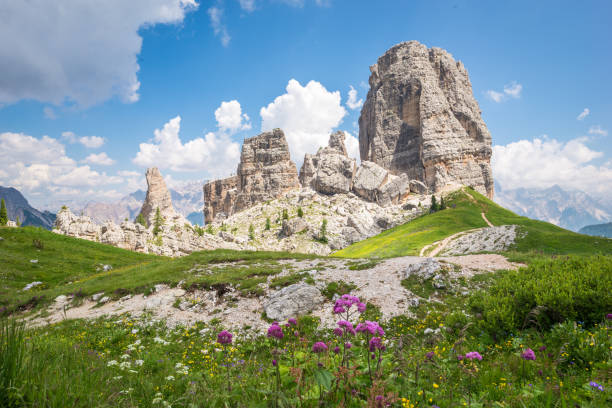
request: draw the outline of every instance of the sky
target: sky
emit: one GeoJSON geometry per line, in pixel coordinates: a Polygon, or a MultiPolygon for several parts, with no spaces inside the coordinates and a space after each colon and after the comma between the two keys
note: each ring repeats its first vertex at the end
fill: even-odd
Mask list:
{"type": "Polygon", "coordinates": [[[612,128],[612,3],[608,1],[525,1],[501,2],[479,1],[243,0],[108,0],[101,2],[74,0],[30,0],[26,2],[0,0],[0,185],[17,187],[36,208],[55,210],[64,203],[116,200],[145,185],[144,172],[147,167],[158,166],[172,187],[190,181],[223,177],[235,173],[243,139],[280,126],[286,133],[293,160],[300,166],[304,153],[314,153],[335,129],[346,131],[348,152],[358,157],[358,117],[368,89],[369,67],[394,44],[411,40],[446,49],[467,68],[475,95],[493,139],[493,170],[497,185],[504,188],[561,186],[599,196],[612,195],[612,145],[609,132],[612,128]]]}

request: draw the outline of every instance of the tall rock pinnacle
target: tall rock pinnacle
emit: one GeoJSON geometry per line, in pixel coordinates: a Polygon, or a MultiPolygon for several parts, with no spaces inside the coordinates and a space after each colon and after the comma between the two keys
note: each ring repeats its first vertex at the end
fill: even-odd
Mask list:
{"type": "Polygon", "coordinates": [[[155,167],[146,169],[146,179],[148,187],[145,200],[141,209],[140,214],[142,214],[149,225],[153,224],[157,208],[159,208],[160,213],[165,220],[177,222],[178,219],[183,224],[183,217],[177,213],[173,206],[170,193],[166,186],[165,182],[158,168],[155,167]]]}
{"type": "Polygon", "coordinates": [[[493,180],[490,161],[492,151],[490,134],[482,118],[478,104],[474,98],[467,71],[461,62],[456,62],[448,52],[439,48],[428,49],[425,45],[412,41],[399,44],[391,48],[371,67],[370,88],[359,119],[360,129],[359,136],[361,161],[372,161],[396,175],[406,174],[409,178],[423,182],[434,193],[448,186],[467,185],[492,198],[493,194],[493,180]]]}

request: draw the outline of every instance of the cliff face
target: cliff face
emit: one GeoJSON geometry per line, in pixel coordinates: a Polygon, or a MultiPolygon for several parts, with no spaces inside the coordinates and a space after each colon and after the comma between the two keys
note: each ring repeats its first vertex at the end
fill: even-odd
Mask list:
{"type": "Polygon", "coordinates": [[[226,179],[212,181],[204,185],[204,198],[205,204],[204,213],[206,222],[210,222],[217,218],[223,218],[251,207],[256,204],[278,198],[286,192],[300,188],[296,166],[291,160],[288,146],[283,130],[275,129],[270,132],[265,132],[255,137],[247,139],[243,143],[240,162],[237,171],[237,175],[226,179]]]}
{"type": "Polygon", "coordinates": [[[371,161],[390,171],[394,175],[406,174],[408,178],[421,181],[434,193],[451,186],[465,185],[471,186],[489,197],[493,198],[493,180],[490,162],[491,152],[491,138],[473,94],[467,71],[461,62],[456,62],[447,51],[437,48],[430,49],[415,41],[398,44],[390,49],[371,67],[370,88],[360,116],[360,153],[362,161],[371,161]]]}
{"type": "Polygon", "coordinates": [[[154,167],[146,170],[146,179],[148,187],[145,199],[140,212],[142,214],[149,225],[153,225],[156,212],[158,208],[162,217],[166,221],[178,224],[184,224],[186,221],[183,216],[178,213],[173,207],[170,193],[166,186],[165,182],[158,168],[154,167]]]}

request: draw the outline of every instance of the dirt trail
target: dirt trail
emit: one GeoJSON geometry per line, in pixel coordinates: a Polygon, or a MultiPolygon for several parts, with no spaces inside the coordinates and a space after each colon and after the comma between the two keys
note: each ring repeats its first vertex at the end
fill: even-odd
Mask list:
{"type": "MultiPolygon", "coordinates": [[[[440,241],[437,241],[431,244],[424,246],[420,251],[419,256],[423,257],[430,248],[435,247],[428,255],[430,257],[434,257],[447,247],[450,242],[462,235],[480,230],[482,228],[477,228],[473,229],[459,232],[447,237],[440,241]]],[[[489,227],[495,227],[486,217],[485,213],[481,212],[482,217],[489,227]]]]}
{"type": "Polygon", "coordinates": [[[490,227],[494,227],[494,226],[487,218],[484,212],[481,212],[481,215],[484,220],[488,225],[490,227]]]}

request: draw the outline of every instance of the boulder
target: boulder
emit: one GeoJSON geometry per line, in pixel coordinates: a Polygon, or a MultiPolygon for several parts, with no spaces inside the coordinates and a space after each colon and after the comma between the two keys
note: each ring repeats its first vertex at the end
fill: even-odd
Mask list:
{"type": "Polygon", "coordinates": [[[409,265],[403,273],[402,279],[406,279],[412,275],[416,275],[421,281],[425,281],[433,278],[442,269],[441,264],[436,260],[432,258],[428,258],[423,261],[413,264],[409,265]]]}
{"type": "Polygon", "coordinates": [[[387,206],[400,203],[404,198],[408,190],[409,184],[408,177],[405,173],[400,176],[396,176],[390,175],[387,183],[380,187],[377,192],[376,200],[379,205],[383,206],[387,206]]]}
{"type": "Polygon", "coordinates": [[[409,188],[410,192],[423,195],[428,194],[428,189],[426,185],[422,182],[417,180],[410,180],[409,184],[409,188]]]}
{"type": "Polygon", "coordinates": [[[278,291],[274,292],[264,301],[263,306],[266,316],[270,319],[278,321],[286,320],[291,317],[296,317],[308,313],[324,302],[324,298],[316,287],[301,282],[286,287],[278,291]]]}
{"type": "Polygon", "coordinates": [[[299,218],[294,218],[287,220],[283,220],[282,227],[282,236],[288,237],[301,232],[309,230],[309,225],[303,218],[297,217],[299,218]]]}
{"type": "Polygon", "coordinates": [[[361,160],[374,162],[396,175],[407,174],[409,179],[421,181],[431,192],[436,193],[451,185],[468,185],[491,198],[493,197],[493,180],[490,162],[492,151],[490,134],[481,116],[480,108],[474,97],[467,71],[461,62],[456,62],[449,53],[439,48],[429,48],[415,41],[400,43],[390,49],[370,68],[369,89],[359,120],[359,139],[361,160]]]}
{"type": "Polygon", "coordinates": [[[359,196],[370,201],[377,201],[377,194],[379,190],[388,180],[389,172],[385,169],[375,163],[368,161],[363,161],[356,172],[353,183],[353,192],[359,196]]]}

